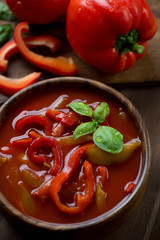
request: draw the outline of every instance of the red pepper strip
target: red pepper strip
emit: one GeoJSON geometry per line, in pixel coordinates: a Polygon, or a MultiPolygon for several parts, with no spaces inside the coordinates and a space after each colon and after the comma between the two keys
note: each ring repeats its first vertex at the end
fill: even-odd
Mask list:
{"type": "Polygon", "coordinates": [[[44,136],[41,135],[41,134],[34,130],[31,130],[31,132],[30,130],[28,134],[29,136],[30,137],[33,139],[39,138],[44,136]]]}
{"type": "Polygon", "coordinates": [[[43,202],[48,198],[50,194],[49,190],[52,179],[52,178],[50,179],[39,187],[38,189],[32,191],[32,196],[36,197],[37,198],[38,198],[43,202]]]}
{"type": "Polygon", "coordinates": [[[128,184],[127,185],[124,190],[126,190],[124,191],[128,194],[132,192],[136,185],[134,185],[136,184],[132,182],[128,184]]]}
{"type": "Polygon", "coordinates": [[[59,121],[63,124],[61,125],[71,126],[75,123],[74,119],[73,119],[71,114],[67,114],[60,111],[56,110],[47,109],[46,114],[46,116],[55,120],[55,121],[59,121]]]}
{"type": "Polygon", "coordinates": [[[51,135],[51,130],[52,132],[51,126],[48,120],[41,116],[38,116],[35,115],[31,116],[26,116],[22,118],[21,118],[16,122],[15,127],[16,131],[18,131],[18,132],[22,130],[30,125],[36,125],[34,124],[38,125],[36,124],[43,126],[45,130],[45,132],[47,135],[51,135]]]}
{"type": "Polygon", "coordinates": [[[82,212],[87,206],[90,202],[93,196],[94,190],[94,180],[92,168],[91,164],[87,161],[84,161],[83,167],[84,169],[84,173],[86,180],[86,184],[85,195],[83,195],[79,193],[76,196],[76,206],[70,207],[61,203],[59,196],[60,195],[58,195],[61,189],[63,184],[68,180],[69,176],[70,175],[66,172],[61,171],[52,181],[50,187],[50,194],[58,209],[66,213],[71,214],[77,214],[82,212]]]}
{"type": "Polygon", "coordinates": [[[79,163],[82,155],[86,152],[87,149],[95,145],[92,143],[88,143],[90,144],[87,144],[83,146],[76,148],[70,153],[66,156],[66,159],[64,167],[62,171],[66,172],[70,175],[69,176],[72,174],[79,163]]]}
{"type": "MultiPolygon", "coordinates": [[[[61,42],[60,44],[60,40],[52,36],[46,35],[42,36],[37,36],[33,37],[23,38],[23,41],[26,43],[27,47],[31,48],[37,46],[43,46],[41,45],[48,47],[54,53],[59,49],[61,42]]],[[[19,52],[19,48],[17,46],[16,42],[13,40],[5,44],[0,50],[0,70],[2,74],[4,74],[7,68],[8,64],[8,59],[14,55],[19,52]]]]}
{"type": "Polygon", "coordinates": [[[23,139],[17,139],[12,141],[11,144],[16,147],[25,148],[29,147],[33,140],[32,138],[25,138],[23,139]]]}
{"type": "Polygon", "coordinates": [[[42,164],[46,163],[46,159],[45,157],[41,155],[37,155],[36,152],[37,149],[42,147],[45,146],[49,146],[53,149],[52,150],[54,157],[54,165],[50,172],[52,175],[56,175],[58,172],[61,166],[61,150],[58,144],[55,139],[45,137],[41,137],[33,141],[28,150],[28,155],[31,161],[32,161],[37,164],[42,164]]]}
{"type": "MultiPolygon", "coordinates": [[[[66,157],[66,159],[64,167],[62,171],[62,172],[66,173],[67,177],[69,178],[74,171],[78,164],[79,164],[80,160],[81,157],[90,146],[95,145],[93,144],[86,144],[86,145],[74,149],[73,152],[69,153],[66,157]]],[[[35,192],[35,196],[40,198],[41,199],[46,199],[49,193],[49,189],[50,187],[49,183],[47,183],[43,185],[36,191],[35,192]]]]}
{"type": "Polygon", "coordinates": [[[55,74],[62,75],[73,75],[77,73],[77,68],[73,61],[71,57],[69,58],[62,57],[62,56],[54,58],[49,57],[45,57],[41,55],[39,55],[29,50],[25,44],[21,36],[23,32],[29,32],[29,26],[27,22],[20,22],[16,27],[14,33],[14,38],[20,51],[25,58],[30,62],[39,67],[55,74]]]}
{"type": "Polygon", "coordinates": [[[30,74],[25,76],[26,77],[18,78],[14,79],[10,78],[0,75],[0,92],[9,96],[13,95],[15,93],[31,84],[33,84],[36,80],[36,79],[40,77],[41,73],[35,72],[34,72],[30,74]]]}
{"type": "Polygon", "coordinates": [[[60,136],[64,129],[64,125],[63,125],[60,123],[59,122],[56,126],[56,127],[53,128],[52,132],[52,136],[56,137],[60,136]]]}
{"type": "Polygon", "coordinates": [[[99,172],[101,176],[100,180],[103,186],[106,182],[108,177],[108,172],[107,172],[105,167],[103,166],[99,166],[98,168],[98,172],[99,172]]]}

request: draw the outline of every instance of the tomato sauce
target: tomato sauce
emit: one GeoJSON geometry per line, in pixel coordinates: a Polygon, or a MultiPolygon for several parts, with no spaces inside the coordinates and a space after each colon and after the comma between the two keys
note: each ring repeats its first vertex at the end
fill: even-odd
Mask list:
{"type": "MultiPolygon", "coordinates": [[[[138,180],[138,176],[141,166],[141,147],[138,147],[130,157],[126,161],[119,163],[113,163],[107,166],[103,166],[102,170],[105,172],[104,183],[102,180],[104,174],[100,175],[100,165],[91,163],[94,181],[94,186],[92,198],[82,212],[75,214],[69,214],[60,210],[51,197],[50,194],[40,197],[35,194],[44,183],[51,181],[55,176],[51,174],[51,170],[54,166],[55,162],[55,151],[47,144],[41,147],[37,147],[35,151],[36,156],[42,155],[46,160],[45,164],[38,164],[32,161],[28,155],[28,150],[32,142],[38,137],[31,136],[31,130],[38,135],[39,138],[53,135],[46,133],[45,127],[41,124],[35,123],[27,125],[23,128],[16,130],[16,125],[19,120],[29,116],[40,116],[45,118],[50,124],[53,130],[57,127],[61,132],[61,127],[60,120],[54,120],[45,116],[47,109],[54,109],[55,106],[58,111],[67,114],[71,111],[68,105],[73,101],[81,101],[88,105],[94,109],[101,102],[107,102],[110,108],[110,113],[106,120],[109,125],[121,132],[125,143],[134,139],[139,139],[138,132],[134,124],[125,109],[109,97],[100,95],[99,93],[93,93],[86,90],[73,90],[66,88],[65,91],[60,89],[54,92],[51,91],[28,99],[11,112],[0,127],[1,136],[0,147],[0,174],[1,178],[0,185],[0,190],[13,205],[23,213],[39,220],[55,223],[71,223],[85,221],[96,217],[112,209],[132,193],[126,193],[125,189],[128,183],[132,182],[136,185],[138,180]],[[23,145],[16,145],[15,142],[24,139],[31,139],[23,145]]],[[[79,162],[69,178],[63,184],[58,194],[61,203],[69,208],[75,207],[77,203],[76,197],[78,193],[85,196],[86,192],[86,177],[83,175],[85,170],[83,164],[87,157],[83,153],[79,162]]],[[[64,137],[66,139],[73,134],[76,125],[62,127],[62,131],[58,137],[50,137],[55,139],[60,147],[61,155],[61,161],[57,175],[62,171],[73,151],[79,147],[92,142],[92,138],[84,139],[76,145],[66,143],[60,140],[64,137]]],[[[81,121],[86,121],[87,117],[82,118],[75,114],[77,119],[81,118],[81,121]]]]}

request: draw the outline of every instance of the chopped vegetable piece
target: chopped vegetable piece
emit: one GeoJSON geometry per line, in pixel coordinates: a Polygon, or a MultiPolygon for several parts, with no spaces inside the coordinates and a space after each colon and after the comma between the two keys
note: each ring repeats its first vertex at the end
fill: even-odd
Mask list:
{"type": "Polygon", "coordinates": [[[25,165],[22,165],[20,170],[21,170],[22,175],[24,182],[28,184],[31,187],[36,188],[40,186],[44,181],[44,178],[39,176],[38,177],[38,173],[37,175],[36,172],[32,170],[25,165]]]}
{"type": "Polygon", "coordinates": [[[34,125],[38,125],[43,126],[45,131],[46,135],[50,135],[52,130],[51,127],[51,126],[48,120],[41,116],[38,116],[35,115],[31,116],[25,116],[17,120],[15,126],[16,131],[18,131],[18,132],[22,130],[27,127],[34,125]]]}
{"type": "Polygon", "coordinates": [[[75,140],[73,139],[73,135],[68,135],[70,136],[59,137],[56,139],[58,143],[62,146],[68,146],[81,144],[92,140],[92,137],[90,135],[86,135],[82,136],[75,140]]]}
{"type": "Polygon", "coordinates": [[[141,143],[139,139],[134,139],[136,140],[133,140],[124,144],[124,146],[121,152],[117,154],[113,154],[105,151],[99,148],[94,145],[86,150],[87,158],[91,163],[102,165],[106,165],[106,166],[111,164],[115,162],[119,163],[122,162],[123,162],[129,159],[137,148],[140,147],[141,143]]]}
{"type": "Polygon", "coordinates": [[[55,139],[54,139],[47,137],[42,137],[33,141],[33,142],[30,146],[28,150],[28,155],[31,161],[32,161],[37,164],[44,164],[46,162],[46,158],[42,155],[40,155],[36,154],[36,150],[44,146],[48,146],[52,148],[52,151],[55,159],[54,160],[54,164],[53,168],[52,168],[50,173],[54,175],[56,175],[60,169],[62,163],[61,154],[61,150],[58,144],[55,139]]]}
{"type": "Polygon", "coordinates": [[[22,182],[20,185],[19,183],[19,199],[22,211],[24,212],[28,212],[30,214],[34,214],[36,210],[36,204],[34,200],[31,195],[24,186],[22,182]]]}
{"type": "Polygon", "coordinates": [[[25,148],[30,147],[28,146],[32,143],[33,139],[31,138],[25,138],[21,139],[16,139],[12,141],[11,142],[12,145],[16,147],[25,148]]]}
{"type": "Polygon", "coordinates": [[[102,188],[99,182],[96,187],[96,197],[95,195],[96,200],[96,204],[99,210],[103,209],[103,208],[106,203],[107,199],[106,200],[107,194],[102,188]]]}
{"type": "Polygon", "coordinates": [[[49,188],[50,190],[50,186],[52,179],[52,178],[50,179],[39,187],[38,189],[32,191],[32,196],[33,196],[40,199],[42,202],[46,201],[46,199],[48,199],[50,195],[49,188]]]}
{"type": "Polygon", "coordinates": [[[54,57],[45,57],[41,55],[39,55],[29,50],[22,38],[22,36],[21,36],[23,32],[29,32],[29,26],[27,22],[20,22],[16,27],[14,33],[14,38],[20,51],[25,58],[30,62],[39,67],[47,71],[51,72],[55,74],[62,75],[73,75],[77,73],[77,68],[73,61],[71,57],[67,58],[63,57],[62,56],[53,58],[54,57]]]}
{"type": "Polygon", "coordinates": [[[130,183],[129,183],[125,186],[124,191],[128,194],[132,192],[136,185],[134,185],[136,184],[132,182],[130,183]]]}
{"type": "Polygon", "coordinates": [[[73,215],[71,214],[76,214],[82,212],[90,202],[92,198],[94,191],[94,179],[91,165],[90,164],[88,161],[85,161],[83,165],[84,171],[84,175],[86,179],[85,195],[83,195],[79,193],[76,196],[76,206],[71,207],[63,204],[60,200],[59,195],[58,195],[61,189],[63,184],[68,180],[69,176],[69,174],[65,172],[61,171],[52,181],[50,187],[50,194],[58,209],[64,212],[73,215]]]}

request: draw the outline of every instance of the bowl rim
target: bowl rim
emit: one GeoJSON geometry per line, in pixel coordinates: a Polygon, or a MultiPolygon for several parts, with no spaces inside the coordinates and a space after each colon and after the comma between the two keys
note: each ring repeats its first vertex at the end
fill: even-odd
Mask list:
{"type": "Polygon", "coordinates": [[[0,191],[0,204],[8,213],[30,225],[33,225],[40,228],[47,229],[53,231],[62,230],[60,231],[72,230],[90,227],[96,224],[96,225],[104,222],[108,222],[115,218],[123,212],[124,208],[128,207],[131,203],[135,201],[137,197],[137,195],[145,185],[148,180],[150,170],[151,162],[151,149],[149,137],[148,132],[140,114],[135,106],[131,102],[128,98],[118,91],[104,83],[91,79],[79,77],[55,77],[57,78],[52,78],[40,81],[21,90],[9,98],[0,108],[0,115],[4,112],[8,105],[9,105],[25,93],[31,91],[31,92],[38,87],[42,88],[41,87],[49,84],[53,85],[57,83],[60,84],[69,81],[73,84],[75,82],[79,84],[91,85],[93,88],[97,88],[101,91],[102,90],[107,92],[125,106],[127,111],[132,115],[131,118],[133,117],[138,120],[138,126],[141,131],[145,147],[143,155],[145,159],[144,162],[144,166],[142,170],[141,176],[134,190],[130,195],[125,198],[117,205],[109,211],[98,216],[92,219],[80,222],[72,223],[53,223],[47,222],[33,218],[24,214],[14,207],[0,191]],[[129,109],[133,109],[133,112],[131,114],[129,109]]]}

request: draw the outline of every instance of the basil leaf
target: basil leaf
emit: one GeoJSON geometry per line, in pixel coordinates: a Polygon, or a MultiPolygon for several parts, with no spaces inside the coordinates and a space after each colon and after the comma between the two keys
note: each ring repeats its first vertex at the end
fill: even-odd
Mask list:
{"type": "Polygon", "coordinates": [[[123,137],[121,133],[115,129],[111,127],[105,126],[101,126],[94,132],[93,136],[93,140],[96,145],[100,148],[108,152],[115,154],[120,152],[123,148],[123,137]]]}
{"type": "Polygon", "coordinates": [[[76,139],[80,137],[81,136],[89,134],[95,131],[97,127],[97,123],[95,122],[85,122],[87,123],[83,123],[78,126],[75,130],[73,134],[73,139],[76,139]]]}
{"type": "Polygon", "coordinates": [[[105,118],[109,115],[110,111],[109,106],[106,102],[102,102],[95,110],[93,114],[94,119],[99,123],[99,124],[104,122],[105,118]]]}
{"type": "Polygon", "coordinates": [[[70,104],[69,103],[69,107],[73,109],[76,113],[86,116],[88,116],[92,117],[93,112],[91,108],[87,105],[82,102],[74,102],[70,104]]]}
{"type": "Polygon", "coordinates": [[[4,3],[0,2],[0,18],[1,20],[12,21],[16,20],[16,17],[13,12],[9,9],[8,5],[7,5],[4,3]]]}
{"type": "Polygon", "coordinates": [[[4,25],[0,25],[0,45],[4,44],[6,42],[10,39],[13,33],[13,29],[11,25],[12,24],[2,24],[4,25]]]}

